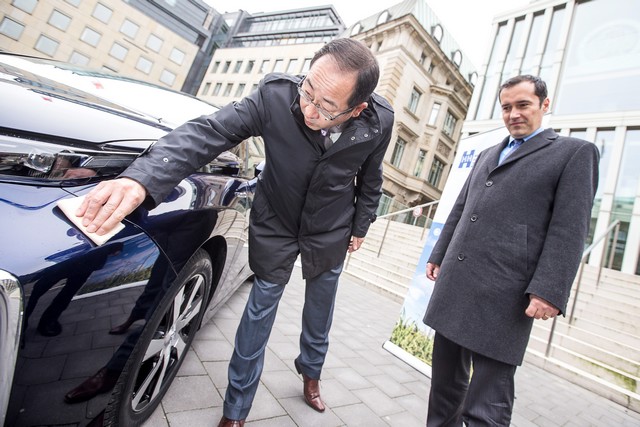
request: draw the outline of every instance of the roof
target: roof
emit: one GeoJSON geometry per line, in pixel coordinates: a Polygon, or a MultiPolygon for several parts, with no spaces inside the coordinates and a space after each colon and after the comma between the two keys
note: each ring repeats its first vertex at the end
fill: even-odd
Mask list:
{"type": "Polygon", "coordinates": [[[425,0],[406,0],[402,2],[359,21],[348,28],[345,34],[350,35],[353,28],[359,24],[362,26],[361,32],[370,30],[378,26],[378,19],[386,10],[389,14],[387,21],[394,20],[407,15],[412,14],[424,29],[428,33],[437,41],[437,34],[441,29],[439,45],[442,51],[458,68],[461,74],[467,81],[471,83],[471,75],[476,72],[475,67],[466,56],[450,33],[447,31],[442,22],[429,6],[425,0]],[[440,30],[436,29],[438,26],[440,30]]]}

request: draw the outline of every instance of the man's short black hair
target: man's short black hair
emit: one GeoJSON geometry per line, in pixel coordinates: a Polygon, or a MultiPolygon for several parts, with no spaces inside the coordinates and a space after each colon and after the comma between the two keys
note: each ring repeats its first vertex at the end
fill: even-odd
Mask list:
{"type": "Polygon", "coordinates": [[[528,75],[520,75],[509,79],[504,82],[500,87],[499,94],[499,98],[503,89],[511,88],[512,87],[523,82],[530,82],[534,84],[534,91],[535,95],[539,98],[541,107],[548,95],[546,83],[539,77],[526,74],[528,75]]]}

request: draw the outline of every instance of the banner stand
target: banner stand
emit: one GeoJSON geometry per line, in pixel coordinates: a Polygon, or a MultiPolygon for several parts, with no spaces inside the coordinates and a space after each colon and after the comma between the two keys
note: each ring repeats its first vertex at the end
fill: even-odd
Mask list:
{"type": "Polygon", "coordinates": [[[414,356],[410,354],[410,353],[391,342],[392,341],[387,340],[382,347],[389,352],[421,373],[431,379],[432,370],[431,366],[414,356]]]}

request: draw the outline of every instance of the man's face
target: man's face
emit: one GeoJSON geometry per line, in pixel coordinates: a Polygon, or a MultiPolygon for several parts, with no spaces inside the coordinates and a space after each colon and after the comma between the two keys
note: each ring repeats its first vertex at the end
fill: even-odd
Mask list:
{"type": "Polygon", "coordinates": [[[306,125],[313,130],[327,129],[345,122],[351,118],[358,116],[363,109],[367,107],[367,102],[352,107],[348,102],[354,90],[357,77],[356,73],[345,73],[340,70],[330,55],[325,55],[317,60],[310,69],[300,88],[305,95],[300,97],[300,105],[306,125]],[[329,120],[325,117],[327,113],[335,119],[329,120]],[[317,108],[324,110],[325,116],[317,108]]]}
{"type": "Polygon", "coordinates": [[[510,134],[515,138],[521,138],[529,135],[540,128],[543,116],[548,109],[549,103],[548,97],[540,106],[540,100],[535,94],[534,84],[528,81],[524,81],[514,86],[502,90],[499,96],[502,110],[503,120],[510,134]]]}

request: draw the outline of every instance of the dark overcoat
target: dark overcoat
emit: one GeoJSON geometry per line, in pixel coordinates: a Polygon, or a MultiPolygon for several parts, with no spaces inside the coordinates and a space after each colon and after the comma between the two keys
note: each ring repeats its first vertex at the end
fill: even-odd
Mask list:
{"type": "Polygon", "coordinates": [[[425,323],[449,339],[477,353],[513,365],[521,365],[529,338],[533,320],[525,315],[531,294],[541,297],[560,309],[564,314],[573,280],[578,268],[590,222],[592,206],[598,180],[598,151],[594,144],[574,138],[560,137],[552,129],[547,129],[526,142],[498,167],[498,159],[508,140],[481,152],[444,226],[428,262],[441,266],[424,319],[425,323]]]}
{"type": "Polygon", "coordinates": [[[181,179],[209,162],[220,154],[252,136],[262,136],[265,144],[265,167],[259,178],[250,216],[249,239],[249,256],[251,269],[260,278],[278,284],[287,284],[297,257],[301,253],[303,277],[310,278],[335,267],[344,261],[351,236],[364,237],[373,221],[381,194],[382,176],[382,163],[391,135],[394,116],[391,106],[375,93],[368,101],[368,107],[357,117],[352,119],[339,138],[328,150],[323,149],[321,132],[311,130],[304,124],[297,91],[301,77],[276,73],[265,76],[255,91],[245,98],[224,107],[214,114],[189,121],[158,141],[149,153],[127,169],[123,175],[140,182],[157,205],[181,179]]]}

